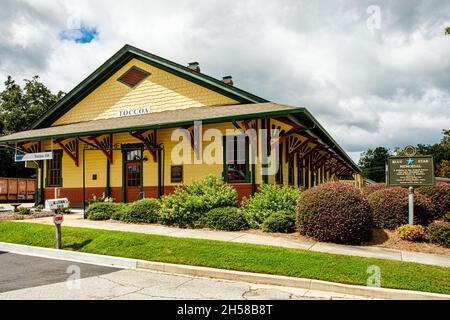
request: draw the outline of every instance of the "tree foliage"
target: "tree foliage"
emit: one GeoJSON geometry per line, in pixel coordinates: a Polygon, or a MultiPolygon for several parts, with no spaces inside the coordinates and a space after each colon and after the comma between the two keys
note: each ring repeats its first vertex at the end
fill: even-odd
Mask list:
{"type": "MultiPolygon", "coordinates": [[[[9,75],[4,83],[5,87],[0,93],[0,134],[5,135],[29,129],[34,121],[35,121],[65,94],[61,91],[54,95],[40,80],[38,76],[34,76],[31,80],[24,80],[24,84],[23,88],[13,80],[9,75]]],[[[23,164],[13,162],[14,150],[2,147],[0,154],[0,176],[5,177],[30,177],[35,173],[34,170],[24,169],[23,164]]]]}
{"type": "Polygon", "coordinates": [[[359,161],[359,165],[362,170],[365,177],[372,180],[376,182],[385,182],[385,167],[387,160],[390,155],[389,149],[382,147],[376,147],[378,148],[368,150],[362,153],[359,161]]]}

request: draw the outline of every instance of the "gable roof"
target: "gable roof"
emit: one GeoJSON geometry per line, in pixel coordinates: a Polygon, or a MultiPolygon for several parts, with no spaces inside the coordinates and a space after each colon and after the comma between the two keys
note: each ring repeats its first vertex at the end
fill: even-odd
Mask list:
{"type": "Polygon", "coordinates": [[[121,49],[90,75],[60,100],[39,118],[31,127],[33,129],[43,128],[49,126],[70,109],[87,96],[122,67],[127,63],[133,59],[137,59],[146,63],[197,84],[219,93],[242,103],[261,103],[269,101],[233,86],[228,85],[221,81],[205,74],[193,71],[189,68],[168,60],[150,53],[129,45],[126,45],[121,49]]]}

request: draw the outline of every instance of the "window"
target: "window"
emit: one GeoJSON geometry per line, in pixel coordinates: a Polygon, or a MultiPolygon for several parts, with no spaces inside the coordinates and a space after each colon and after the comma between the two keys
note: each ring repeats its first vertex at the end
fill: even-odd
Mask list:
{"type": "Polygon", "coordinates": [[[172,166],[171,167],[171,183],[179,183],[183,182],[183,166],[179,165],[174,165],[172,166]]]}
{"type": "Polygon", "coordinates": [[[139,164],[127,164],[127,185],[130,187],[137,187],[141,185],[141,165],[139,164]]]}
{"type": "Polygon", "coordinates": [[[228,182],[232,183],[245,182],[249,182],[249,140],[247,136],[240,136],[224,137],[225,141],[225,150],[224,150],[226,158],[225,161],[225,177],[228,182]]]}
{"type": "Polygon", "coordinates": [[[131,150],[127,150],[126,153],[126,160],[129,161],[141,161],[142,157],[142,149],[135,149],[131,150]]]}
{"type": "Polygon", "coordinates": [[[288,184],[290,185],[294,185],[295,183],[294,163],[294,160],[292,156],[289,160],[288,165],[288,184]]]}
{"type": "Polygon", "coordinates": [[[276,173],[275,180],[277,184],[283,184],[283,146],[282,142],[279,146],[279,154],[278,165],[278,169],[276,173]]]}
{"type": "Polygon", "coordinates": [[[62,159],[63,151],[61,150],[54,150],[53,153],[53,159],[49,160],[47,160],[47,186],[52,187],[61,187],[62,185],[62,159]]]}

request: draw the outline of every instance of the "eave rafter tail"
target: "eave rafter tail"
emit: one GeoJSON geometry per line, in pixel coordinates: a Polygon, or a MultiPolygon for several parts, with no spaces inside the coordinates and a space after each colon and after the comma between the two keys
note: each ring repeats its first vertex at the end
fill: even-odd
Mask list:
{"type": "Polygon", "coordinates": [[[111,165],[112,163],[113,165],[113,134],[108,134],[110,135],[96,136],[92,136],[88,137],[88,140],[92,141],[97,148],[103,152],[108,159],[111,165]]]}
{"type": "Polygon", "coordinates": [[[156,162],[157,138],[157,130],[153,129],[149,130],[145,130],[135,131],[130,132],[130,135],[143,142],[146,148],[150,153],[152,157],[154,162],[156,162]]]}
{"type": "Polygon", "coordinates": [[[72,139],[59,139],[54,142],[59,145],[63,150],[74,162],[77,167],[79,167],[79,140],[75,138],[70,138],[72,139]]]}

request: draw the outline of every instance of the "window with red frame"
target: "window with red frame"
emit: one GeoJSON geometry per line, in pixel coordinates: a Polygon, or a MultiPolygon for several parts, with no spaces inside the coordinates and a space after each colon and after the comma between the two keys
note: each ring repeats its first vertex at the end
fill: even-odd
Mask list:
{"type": "Polygon", "coordinates": [[[249,141],[248,137],[244,136],[229,136],[225,138],[225,146],[226,160],[225,171],[227,182],[232,183],[242,183],[249,182],[249,141]]]}

